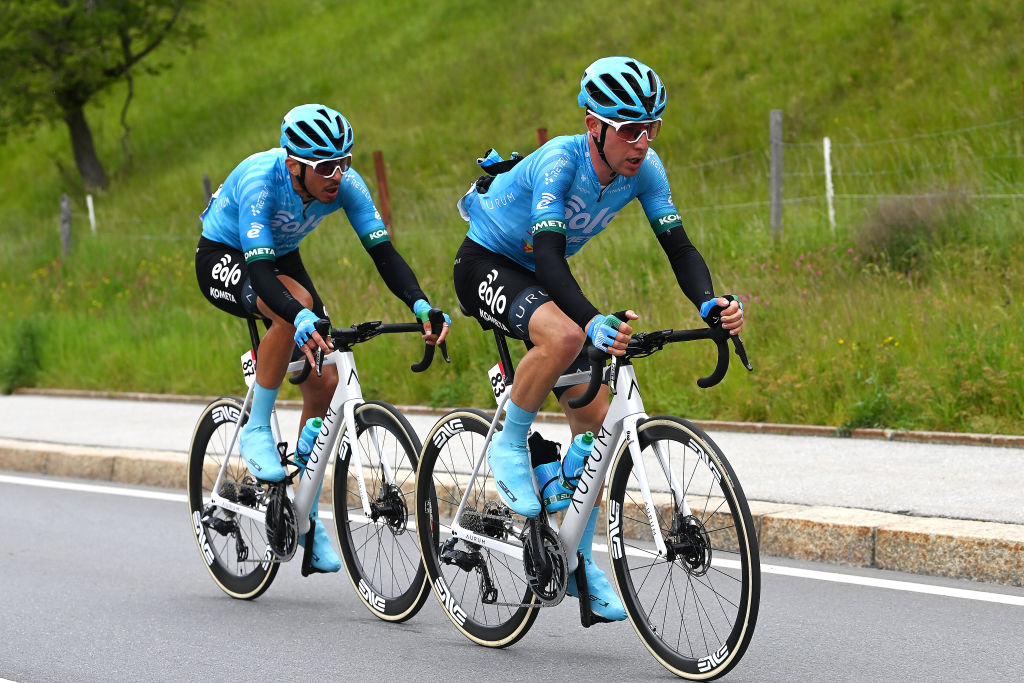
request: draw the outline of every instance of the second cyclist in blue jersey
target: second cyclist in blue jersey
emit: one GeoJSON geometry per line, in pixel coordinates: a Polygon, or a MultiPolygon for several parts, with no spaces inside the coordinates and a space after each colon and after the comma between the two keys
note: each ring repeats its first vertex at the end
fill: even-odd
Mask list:
{"type": "MultiPolygon", "coordinates": [[[[248,420],[240,436],[240,451],[251,473],[259,480],[276,483],[286,477],[270,427],[271,412],[288,364],[297,347],[312,362],[315,348],[331,351],[331,339],[324,339],[314,330],[314,322],[328,315],[299,254],[299,245],[329,214],[343,209],[364,249],[368,252],[389,289],[406,304],[425,325],[427,343],[440,343],[448,334],[448,322],[442,330],[431,330],[426,314],[431,308],[412,270],[395,249],[363,179],[351,166],[354,133],[347,119],[337,111],[318,103],[297,106],[286,114],[281,125],[280,147],[256,153],[243,160],[228,176],[202,214],[203,230],[196,253],[196,274],[202,292],[213,305],[238,317],[262,319],[268,328],[259,346],[252,404],[248,420]]],[[[301,425],[310,417],[325,415],[338,381],[336,366],[327,366],[320,378],[313,374],[300,385],[303,398],[301,425]]],[[[339,571],[341,564],[323,525],[317,517],[312,552],[313,568],[320,571],[339,571]]]]}
{"type": "MultiPolygon", "coordinates": [[[[463,308],[485,325],[526,341],[528,348],[517,369],[503,429],[493,440],[487,458],[502,499],[514,512],[532,518],[542,507],[535,489],[526,438],[539,408],[561,374],[589,367],[581,352],[586,340],[613,355],[622,355],[633,331],[627,321],[638,319],[634,311],[625,311],[624,320],[601,313],[580,288],[566,260],[604,229],[625,205],[637,198],[686,298],[705,316],[718,305],[723,327],[737,334],[743,325],[743,310],[733,296],[716,296],[707,264],[687,236],[672,198],[664,165],[650,145],[660,131],[668,94],[662,81],[647,65],[628,57],[607,57],[590,64],[581,79],[578,105],[586,109],[584,134],[554,138],[514,165],[495,159],[481,159],[481,166],[497,175],[477,181],[459,203],[459,211],[470,227],[454,263],[455,289],[463,308]]],[[[609,620],[625,619],[625,612],[613,587],[592,560],[591,547],[599,512],[595,507],[580,543],[594,612],[609,620]]],[[[599,430],[608,408],[607,386],[595,401],[579,410],[568,407],[568,400],[584,392],[583,385],[554,390],[574,434],[599,430]]],[[[629,278],[604,283],[620,299],[629,278]]],[[[571,576],[569,594],[579,595],[571,576]]]]}

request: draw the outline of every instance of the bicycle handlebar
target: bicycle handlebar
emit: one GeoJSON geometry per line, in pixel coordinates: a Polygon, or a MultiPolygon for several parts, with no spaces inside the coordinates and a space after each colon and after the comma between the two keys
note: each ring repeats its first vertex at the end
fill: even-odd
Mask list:
{"type": "MultiPolygon", "coordinates": [[[[614,383],[620,359],[627,361],[631,358],[648,356],[660,350],[668,343],[706,339],[712,339],[719,350],[715,369],[708,376],[697,378],[697,385],[701,388],[708,388],[720,382],[727,373],[729,362],[728,340],[732,341],[737,355],[747,370],[752,371],[743,342],[738,335],[730,335],[728,330],[719,326],[706,328],[682,330],[661,330],[633,335],[622,358],[613,356],[608,381],[614,383]]],[[[610,355],[590,345],[586,351],[591,364],[591,375],[589,384],[584,394],[568,401],[568,405],[575,409],[589,404],[596,396],[604,380],[604,362],[610,355]]]]}
{"type": "MultiPolygon", "coordinates": [[[[369,340],[381,334],[410,333],[424,334],[424,325],[418,322],[412,323],[384,323],[377,321],[359,323],[347,328],[332,328],[328,319],[320,318],[315,325],[316,330],[325,338],[329,333],[336,349],[349,347],[369,340]]],[[[297,385],[306,380],[313,369],[319,377],[322,372],[323,351],[318,347],[314,353],[315,367],[306,360],[301,370],[289,378],[289,382],[297,385]]],[[[435,345],[426,344],[423,359],[410,367],[415,372],[425,371],[432,363],[435,345]]],[[[444,322],[443,314],[440,309],[431,309],[428,315],[433,330],[441,329],[444,322]]],[[[446,342],[440,345],[444,360],[450,363],[446,342]]]]}

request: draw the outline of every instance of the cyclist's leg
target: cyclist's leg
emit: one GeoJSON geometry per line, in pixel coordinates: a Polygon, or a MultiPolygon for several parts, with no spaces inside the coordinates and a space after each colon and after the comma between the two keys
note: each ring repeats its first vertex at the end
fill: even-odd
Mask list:
{"type": "Polygon", "coordinates": [[[527,441],[529,431],[535,417],[545,398],[565,368],[578,354],[583,345],[584,332],[552,302],[548,301],[535,310],[529,322],[530,340],[533,345],[522,358],[516,370],[516,377],[506,409],[506,418],[504,428],[493,441],[488,457],[497,485],[510,507],[521,515],[533,517],[540,512],[540,502],[534,490],[527,441]]]}
{"type": "Polygon", "coordinates": [[[556,306],[537,280],[535,274],[512,261],[467,239],[459,249],[454,272],[455,289],[462,307],[488,327],[500,329],[508,335],[531,342],[533,346],[520,361],[506,411],[503,430],[494,437],[488,452],[488,461],[502,499],[514,512],[527,517],[537,516],[542,506],[535,491],[526,442],[529,429],[544,399],[565,367],[578,355],[586,335],[556,306]]]}
{"type": "MultiPolygon", "coordinates": [[[[270,415],[288,358],[287,323],[273,325],[270,321],[278,317],[265,307],[258,309],[242,252],[227,245],[201,237],[196,252],[196,276],[200,289],[211,304],[223,311],[242,318],[263,318],[271,328],[260,346],[250,418],[243,430],[239,445],[246,465],[255,477],[267,481],[281,481],[287,474],[280,462],[269,425],[270,415]]],[[[290,285],[297,286],[295,282],[289,278],[290,285]]]]}
{"type": "MultiPolygon", "coordinates": [[[[325,307],[300,259],[296,250],[278,260],[278,267],[282,274],[278,276],[298,301],[321,317],[328,317],[325,307]]],[[[323,417],[326,413],[338,381],[337,366],[331,365],[323,368],[321,377],[312,372],[299,386],[304,401],[299,428],[300,432],[307,420],[313,417],[323,417]]],[[[322,480],[310,512],[314,525],[314,537],[312,551],[312,567],[319,572],[338,572],[342,561],[333,547],[326,527],[319,517],[319,500],[323,484],[322,480]]],[[[294,326],[281,324],[284,320],[279,318],[271,324],[268,335],[276,328],[286,328],[286,355],[281,374],[277,381],[279,387],[288,364],[296,347],[294,343],[294,326]]],[[[299,538],[299,544],[305,547],[305,536],[299,538]]]]}
{"type": "MultiPolygon", "coordinates": [[[[600,509],[600,503],[603,493],[603,483],[578,547],[578,551],[583,555],[592,611],[602,617],[614,621],[626,619],[626,612],[615,589],[607,579],[606,575],[593,560],[592,546],[600,509]]],[[[598,434],[608,409],[608,386],[603,386],[593,402],[576,410],[568,406],[568,400],[584,393],[586,385],[577,385],[558,392],[558,399],[567,417],[573,436],[588,431],[598,434]]],[[[575,575],[570,575],[567,591],[570,595],[579,596],[575,575]]]]}
{"type": "MultiPolygon", "coordinates": [[[[250,417],[240,437],[240,449],[247,464],[254,475],[263,480],[274,482],[284,480],[286,473],[278,455],[277,447],[270,425],[271,414],[294,347],[294,328],[290,321],[286,321],[261,300],[257,298],[257,310],[269,324],[267,331],[261,340],[257,354],[257,366],[250,417]]],[[[309,293],[291,277],[279,274],[278,278],[296,300],[308,307],[312,302],[309,293]]]]}

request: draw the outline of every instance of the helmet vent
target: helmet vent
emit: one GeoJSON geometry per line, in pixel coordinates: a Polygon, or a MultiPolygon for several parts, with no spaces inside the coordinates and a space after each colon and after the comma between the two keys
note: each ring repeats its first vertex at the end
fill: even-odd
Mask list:
{"type": "Polygon", "coordinates": [[[586,89],[588,94],[592,100],[601,106],[608,107],[615,106],[615,101],[608,97],[595,83],[591,82],[586,84],[586,89]]]}
{"type": "MultiPolygon", "coordinates": [[[[628,105],[634,105],[638,104],[633,94],[626,89],[612,76],[608,74],[603,74],[599,77],[606,87],[622,102],[628,105]]],[[[637,82],[634,79],[633,83],[637,82]]]]}

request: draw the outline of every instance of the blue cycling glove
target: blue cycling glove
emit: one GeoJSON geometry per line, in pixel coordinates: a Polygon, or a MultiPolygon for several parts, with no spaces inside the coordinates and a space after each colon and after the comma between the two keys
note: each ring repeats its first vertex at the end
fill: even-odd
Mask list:
{"type": "MultiPolygon", "coordinates": [[[[717,305],[717,296],[702,303],[700,307],[700,314],[702,318],[709,326],[714,327],[718,325],[720,321],[720,317],[721,309],[717,311],[712,311],[717,305]]],[[[743,304],[739,299],[732,295],[721,295],[728,301],[736,301],[741,311],[743,310],[743,304]]]]}
{"type": "Polygon", "coordinates": [[[311,335],[315,330],[315,323],[319,320],[318,316],[308,309],[303,308],[296,316],[293,324],[296,329],[294,340],[297,346],[301,347],[307,342],[311,335]]]}
{"type": "Polygon", "coordinates": [[[607,351],[608,347],[614,344],[615,338],[618,333],[621,322],[616,316],[612,315],[603,316],[599,315],[593,318],[586,328],[586,332],[595,347],[602,351],[607,351]]]}
{"type": "MultiPolygon", "coordinates": [[[[424,323],[428,322],[428,315],[431,308],[430,304],[425,299],[417,299],[413,305],[413,311],[418,321],[424,323]]],[[[451,320],[448,314],[443,314],[445,322],[451,325],[451,320]]],[[[434,333],[438,333],[436,330],[434,333]]]]}

